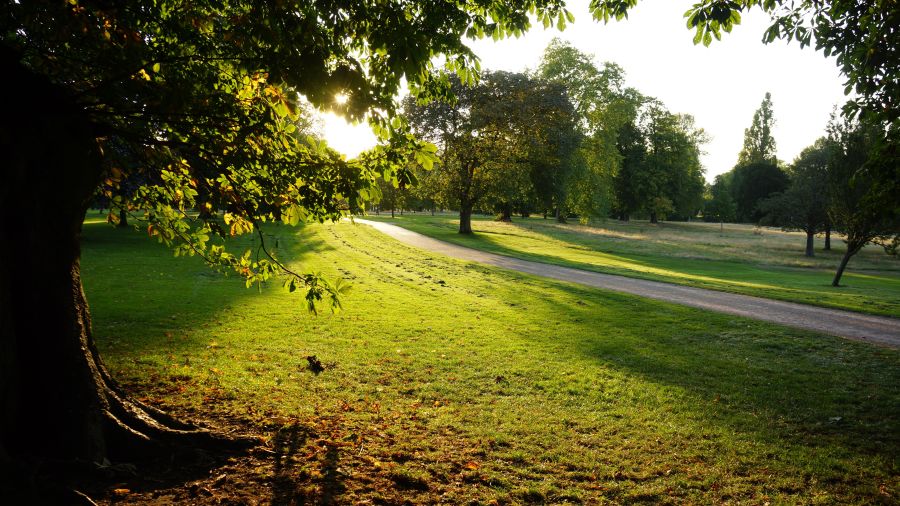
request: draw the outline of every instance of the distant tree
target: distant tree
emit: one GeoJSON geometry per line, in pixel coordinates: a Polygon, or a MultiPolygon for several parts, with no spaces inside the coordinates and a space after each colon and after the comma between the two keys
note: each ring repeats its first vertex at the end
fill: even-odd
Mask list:
{"type": "Polygon", "coordinates": [[[757,223],[764,214],[757,208],[760,201],[774,194],[785,191],[789,185],[789,179],[786,173],[773,163],[765,161],[736,166],[733,171],[731,187],[732,195],[736,205],[736,213],[738,222],[748,222],[757,223]]]}
{"type": "Polygon", "coordinates": [[[623,221],[628,221],[633,213],[640,210],[645,197],[643,189],[646,185],[645,180],[645,172],[647,153],[647,147],[643,132],[635,122],[628,122],[618,132],[616,145],[622,159],[618,170],[613,180],[613,187],[614,197],[613,210],[617,218],[623,221]]]}
{"type": "Polygon", "coordinates": [[[776,143],[772,135],[772,130],[775,123],[773,108],[771,100],[771,95],[768,91],[760,106],[754,113],[751,126],[745,130],[743,147],[739,154],[737,165],[748,165],[754,163],[768,162],[774,164],[776,163],[777,155],[776,143]]]}
{"type": "Polygon", "coordinates": [[[828,209],[829,203],[828,167],[831,147],[825,139],[819,139],[814,145],[804,149],[789,169],[790,185],[784,192],[776,194],[759,202],[759,210],[763,215],[761,222],[779,226],[786,230],[798,230],[806,233],[806,243],[805,256],[814,257],[814,238],[816,234],[825,230],[829,223],[828,209]]]}
{"type": "Polygon", "coordinates": [[[471,233],[471,213],[478,208],[496,209],[503,220],[509,220],[516,207],[528,207],[538,200],[562,205],[565,201],[565,172],[578,141],[571,105],[559,85],[532,79],[522,73],[487,72],[479,83],[469,86],[456,79],[451,79],[451,89],[455,97],[450,101],[419,105],[411,98],[405,101],[404,108],[414,132],[438,145],[441,162],[430,178],[440,198],[458,207],[460,212],[460,233],[471,233]]]}
{"type": "Polygon", "coordinates": [[[620,128],[618,142],[622,163],[614,182],[616,208],[621,218],[626,219],[634,212],[639,211],[647,214],[653,224],[673,213],[689,217],[699,211],[702,204],[704,184],[702,167],[700,163],[700,145],[707,140],[702,130],[696,128],[692,116],[669,113],[659,101],[652,99],[645,99],[637,114],[635,121],[620,128]]]}
{"type": "Polygon", "coordinates": [[[407,206],[410,195],[409,189],[406,185],[402,186],[395,180],[378,178],[377,184],[380,192],[380,197],[378,200],[379,210],[385,210],[390,209],[391,214],[391,218],[395,218],[395,212],[399,210],[401,211],[407,206]]]}
{"type": "Polygon", "coordinates": [[[537,72],[541,77],[562,84],[574,106],[583,139],[577,153],[573,156],[567,180],[567,201],[565,207],[585,220],[595,217],[606,216],[611,206],[612,194],[612,181],[619,168],[621,157],[616,146],[619,129],[633,118],[636,105],[640,100],[640,94],[624,86],[624,70],[617,65],[608,61],[599,67],[593,63],[593,57],[558,39],[554,39],[546,48],[537,72]]]}
{"type": "Polygon", "coordinates": [[[728,183],[729,178],[725,175],[719,174],[715,179],[714,183],[708,186],[704,199],[704,206],[703,213],[705,221],[716,221],[723,225],[726,222],[733,222],[736,218],[736,207],[728,183]]]}
{"type": "Polygon", "coordinates": [[[839,286],[842,275],[851,257],[860,251],[866,244],[873,243],[883,246],[888,253],[896,255],[900,244],[900,216],[895,203],[885,207],[881,193],[883,183],[878,177],[885,169],[878,166],[891,161],[879,155],[877,144],[882,141],[884,134],[881,124],[833,119],[829,126],[828,140],[833,144],[828,169],[828,181],[831,197],[830,208],[831,218],[836,228],[844,234],[847,249],[840,263],[832,282],[832,286],[839,286]]]}
{"type": "MultiPolygon", "coordinates": [[[[827,56],[833,56],[846,80],[845,93],[855,92],[855,96],[843,106],[843,113],[848,119],[861,115],[865,122],[879,126],[870,157],[873,161],[866,165],[864,178],[871,180],[869,197],[865,200],[887,217],[900,215],[900,130],[900,80],[897,75],[900,64],[900,11],[894,3],[880,0],[799,0],[795,1],[779,0],[764,1],[754,0],[701,0],[685,13],[688,28],[695,30],[694,43],[708,45],[741,23],[741,12],[760,8],[771,16],[771,24],[763,36],[763,42],[770,43],[777,39],[799,42],[801,47],[812,44],[827,56]]],[[[595,18],[607,22],[611,19],[623,19],[638,0],[591,0],[590,8],[595,18]]]]}

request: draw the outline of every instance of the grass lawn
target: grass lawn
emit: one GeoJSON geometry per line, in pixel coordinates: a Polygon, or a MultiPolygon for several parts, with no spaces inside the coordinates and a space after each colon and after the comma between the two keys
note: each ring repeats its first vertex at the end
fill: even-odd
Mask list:
{"type": "Polygon", "coordinates": [[[96,223],[93,215],[85,227],[83,273],[99,347],[113,374],[138,396],[188,418],[210,419],[267,437],[268,450],[234,458],[195,487],[183,485],[118,495],[118,501],[218,503],[227,499],[283,504],[322,502],[381,504],[589,503],[895,504],[900,493],[900,351],[455,261],[409,248],[364,226],[344,223],[293,228],[273,226],[267,231],[277,237],[282,256],[305,269],[345,278],[355,284],[342,313],[308,316],[301,297],[276,287],[246,290],[238,279],[219,277],[195,259],[178,259],[140,233],[96,223]],[[316,355],[327,367],[320,375],[307,370],[307,355],[316,355]]]}
{"type": "Polygon", "coordinates": [[[839,288],[829,286],[845,249],[843,241],[836,237],[832,241],[833,251],[820,251],[822,239],[817,239],[816,258],[804,257],[805,234],[788,233],[775,229],[729,224],[720,232],[720,224],[624,222],[613,221],[593,226],[571,224],[561,225],[541,218],[515,219],[513,223],[501,223],[489,218],[473,219],[474,236],[458,235],[458,216],[452,215],[405,214],[392,219],[385,215],[365,217],[395,224],[441,240],[514,257],[601,272],[660,281],[900,318],[900,261],[876,246],[869,246],[852,258],[839,288]]]}

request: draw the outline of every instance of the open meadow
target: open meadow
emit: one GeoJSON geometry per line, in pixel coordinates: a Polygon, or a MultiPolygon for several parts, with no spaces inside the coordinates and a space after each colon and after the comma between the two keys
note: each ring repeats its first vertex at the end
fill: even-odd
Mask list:
{"type": "MultiPolygon", "coordinates": [[[[128,483],[129,495],[115,497],[111,489],[91,496],[135,504],[172,501],[214,505],[226,500],[264,503],[463,504],[576,503],[893,504],[900,493],[900,351],[461,262],[407,247],[365,226],[346,222],[295,228],[273,225],[265,230],[283,258],[299,269],[347,279],[354,285],[339,314],[309,315],[301,297],[276,286],[246,289],[238,278],[215,274],[197,259],[179,259],[138,231],[109,227],[93,212],[84,227],[82,268],[97,343],[112,373],[135,396],[186,418],[258,434],[267,442],[264,450],[237,456],[188,485],[128,483]],[[310,371],[307,355],[321,359],[324,371],[310,371]]],[[[544,226],[538,219],[507,224],[476,221],[477,240],[501,253],[527,244],[529,258],[560,254],[561,261],[587,266],[601,256],[620,261],[619,271],[643,266],[656,277],[678,277],[687,258],[702,256],[708,284],[738,284],[725,268],[768,273],[773,278],[745,280],[746,284],[769,284],[779,272],[786,279],[813,278],[829,257],[820,254],[812,268],[791,260],[763,269],[772,259],[748,245],[725,249],[711,238],[686,245],[677,237],[694,229],[666,224],[666,235],[650,235],[636,223],[595,233],[610,245],[600,253],[582,246],[594,236],[577,227],[544,226]],[[643,237],[639,243],[615,235],[643,237]]],[[[852,263],[847,292],[876,301],[884,314],[897,306],[897,266],[866,252],[852,263]],[[879,290],[849,292],[866,281],[879,290]]],[[[451,219],[403,218],[408,226],[427,233],[449,227],[451,219]]],[[[768,230],[762,237],[776,248],[789,243],[768,230]]],[[[254,247],[248,237],[237,248],[254,247]]]]}
{"type": "Polygon", "coordinates": [[[458,217],[451,214],[406,214],[392,219],[386,214],[365,217],[395,224],[447,242],[530,260],[601,272],[750,295],[900,318],[900,260],[885,253],[881,247],[870,245],[852,258],[838,289],[829,285],[845,248],[840,236],[832,237],[832,251],[822,251],[823,238],[816,238],[816,257],[804,257],[805,235],[770,228],[739,224],[725,224],[722,231],[719,224],[696,222],[664,222],[655,225],[644,221],[623,222],[612,220],[591,225],[561,224],[538,217],[514,219],[512,223],[497,222],[492,218],[473,219],[474,235],[457,234],[458,217]]]}

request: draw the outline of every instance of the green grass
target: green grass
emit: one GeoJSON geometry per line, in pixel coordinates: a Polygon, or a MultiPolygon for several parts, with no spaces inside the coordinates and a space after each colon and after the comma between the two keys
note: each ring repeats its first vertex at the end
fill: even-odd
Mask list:
{"type": "Polygon", "coordinates": [[[441,240],[496,253],[525,259],[614,274],[880,315],[900,317],[900,260],[887,254],[879,247],[869,247],[853,257],[839,287],[829,286],[844,250],[844,243],[838,238],[832,239],[833,251],[817,251],[814,258],[804,258],[805,235],[743,225],[727,225],[723,234],[718,224],[694,223],[663,223],[655,226],[645,222],[624,223],[612,220],[602,225],[588,226],[573,224],[562,225],[541,218],[517,219],[512,223],[503,223],[488,219],[473,219],[474,235],[464,236],[457,233],[458,218],[448,215],[407,215],[401,217],[369,216],[365,218],[389,222],[441,240]]]}
{"type": "Polygon", "coordinates": [[[341,313],[309,317],[300,298],[279,288],[245,290],[239,280],[210,273],[197,259],[178,259],[137,232],[90,223],[85,226],[83,272],[99,347],[113,373],[139,397],[182,414],[225,418],[271,430],[275,463],[259,468],[257,480],[274,484],[273,499],[324,497],[324,482],[339,502],[409,503],[603,503],[890,504],[900,495],[900,352],[724,315],[561,283],[448,259],[406,247],[366,227],[346,223],[298,228],[272,227],[282,255],[301,267],[348,279],[355,285],[341,313]],[[314,354],[331,367],[318,376],[307,370],[305,356],[314,354]]]}

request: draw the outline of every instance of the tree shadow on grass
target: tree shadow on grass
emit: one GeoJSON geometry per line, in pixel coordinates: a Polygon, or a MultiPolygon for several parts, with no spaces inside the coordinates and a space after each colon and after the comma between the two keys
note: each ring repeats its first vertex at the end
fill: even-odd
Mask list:
{"type": "Polygon", "coordinates": [[[324,454],[321,454],[322,447],[316,446],[311,452],[308,445],[310,440],[316,437],[315,433],[307,427],[300,425],[291,425],[278,431],[273,439],[274,454],[274,472],[272,485],[273,493],[271,502],[272,506],[280,506],[302,504],[320,504],[327,505],[339,503],[339,499],[346,489],[343,475],[338,469],[340,454],[336,446],[325,443],[324,454]]]}
{"type": "MultiPolygon", "coordinates": [[[[176,355],[202,350],[208,346],[213,337],[196,329],[213,325],[229,314],[244,301],[258,296],[257,287],[247,288],[240,278],[231,273],[217,273],[198,258],[174,258],[170,250],[138,231],[114,228],[104,223],[87,224],[84,231],[82,272],[95,330],[95,337],[102,352],[126,353],[135,356],[164,349],[176,355]]],[[[334,249],[322,239],[302,233],[302,228],[272,225],[265,229],[267,237],[278,237],[279,257],[286,262],[301,262],[310,255],[334,249]]],[[[246,237],[231,242],[232,251],[255,250],[259,242],[246,237]]],[[[266,290],[283,290],[278,279],[259,289],[266,290]]]]}
{"type": "Polygon", "coordinates": [[[688,415],[707,423],[726,427],[769,445],[813,448],[839,445],[846,454],[862,456],[882,455],[889,463],[900,455],[900,352],[833,337],[638,298],[562,285],[561,289],[588,303],[584,305],[554,305],[541,310],[557,313],[561,321],[581,321],[585,329],[610,327],[603,323],[623,316],[615,313],[627,305],[629,311],[639,317],[635,323],[623,323],[607,334],[583,333],[566,345],[583,358],[659,385],[687,392],[698,410],[688,415]]]}

